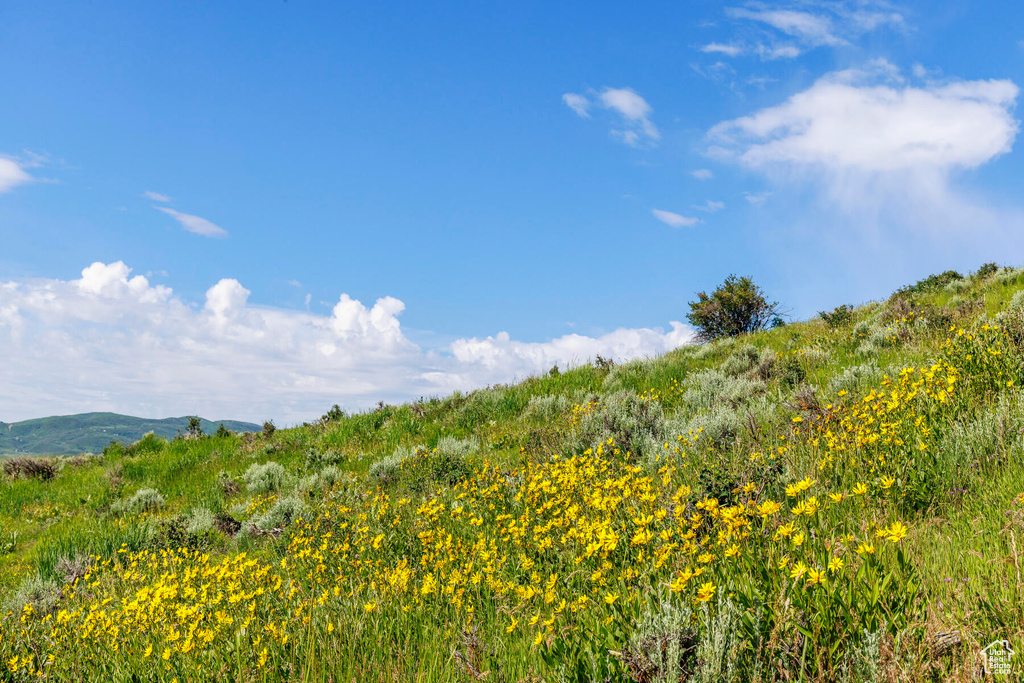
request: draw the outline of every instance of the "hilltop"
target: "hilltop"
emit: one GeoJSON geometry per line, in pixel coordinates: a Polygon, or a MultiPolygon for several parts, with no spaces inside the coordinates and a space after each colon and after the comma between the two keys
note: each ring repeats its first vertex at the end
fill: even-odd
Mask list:
{"type": "MultiPolygon", "coordinates": [[[[189,420],[188,416],[160,419],[149,419],[104,412],[94,412],[72,415],[40,418],[11,423],[0,422],[0,454],[65,455],[88,453],[100,453],[113,441],[127,445],[139,440],[149,431],[168,439],[187,431],[189,420]]],[[[227,430],[239,432],[261,431],[262,427],[255,424],[231,420],[213,421],[201,419],[201,429],[207,433],[215,432],[222,423],[227,430]]]]}
{"type": "Polygon", "coordinates": [[[238,681],[905,681],[974,680],[979,650],[997,638],[1024,652],[1024,392],[1024,269],[985,267],[973,274],[942,273],[903,288],[885,300],[836,309],[819,317],[617,365],[603,360],[517,383],[350,414],[334,408],[315,422],[291,429],[167,440],[155,434],[91,457],[10,460],[0,483],[0,680],[202,681],[214,678],[238,681]]]}

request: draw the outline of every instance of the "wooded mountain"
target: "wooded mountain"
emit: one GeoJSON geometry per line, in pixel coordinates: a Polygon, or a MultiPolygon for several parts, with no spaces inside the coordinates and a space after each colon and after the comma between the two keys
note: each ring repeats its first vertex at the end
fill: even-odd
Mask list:
{"type": "MultiPolygon", "coordinates": [[[[100,453],[112,440],[127,444],[138,440],[146,433],[152,431],[161,436],[171,438],[188,429],[188,416],[159,419],[149,419],[102,412],[41,418],[12,423],[0,422],[0,454],[46,454],[61,455],[87,452],[100,453]]],[[[232,420],[212,421],[202,419],[201,424],[203,432],[210,433],[215,432],[220,424],[232,431],[258,431],[262,428],[256,424],[232,420]]]]}

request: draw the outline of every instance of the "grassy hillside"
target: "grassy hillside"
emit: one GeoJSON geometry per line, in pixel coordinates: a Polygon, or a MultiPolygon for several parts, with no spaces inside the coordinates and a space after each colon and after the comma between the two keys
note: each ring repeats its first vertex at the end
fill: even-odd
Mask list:
{"type": "MultiPolygon", "coordinates": [[[[48,417],[12,423],[0,422],[0,454],[27,454],[60,455],[88,453],[99,453],[114,440],[127,445],[139,440],[147,433],[151,432],[168,439],[187,431],[189,418],[183,417],[160,419],[146,419],[110,413],[87,413],[75,415],[48,417]]],[[[204,419],[200,421],[202,430],[207,433],[215,432],[222,423],[227,430],[242,432],[262,430],[259,425],[236,421],[212,422],[204,419]]]]}
{"type": "Polygon", "coordinates": [[[617,366],[589,365],[488,389],[352,415],[330,414],[314,424],[278,432],[168,441],[157,437],[57,464],[12,468],[0,485],[0,584],[6,588],[0,631],[0,680],[230,681],[973,681],[980,648],[999,638],[1024,652],[1024,393],[1024,270],[987,270],[966,279],[939,275],[851,311],[617,366]]]}

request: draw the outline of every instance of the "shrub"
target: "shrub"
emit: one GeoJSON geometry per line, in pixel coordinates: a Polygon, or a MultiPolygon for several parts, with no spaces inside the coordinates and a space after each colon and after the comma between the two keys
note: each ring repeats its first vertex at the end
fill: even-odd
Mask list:
{"type": "Polygon", "coordinates": [[[697,329],[697,338],[702,341],[707,341],[767,329],[779,312],[778,303],[768,301],[760,288],[748,277],[739,277],[731,275],[709,296],[703,292],[698,293],[698,301],[689,303],[690,312],[687,316],[688,320],[697,329]]]}
{"type": "Polygon", "coordinates": [[[724,448],[732,444],[745,428],[744,419],[734,410],[725,406],[719,406],[714,409],[699,413],[688,421],[674,423],[675,427],[668,429],[670,441],[678,436],[699,435],[696,442],[696,448],[724,448]]]}
{"type": "Polygon", "coordinates": [[[224,471],[219,471],[217,478],[217,485],[225,496],[231,496],[237,494],[242,488],[236,480],[224,471]]]}
{"type": "Polygon", "coordinates": [[[276,528],[286,528],[306,510],[305,504],[298,498],[294,496],[289,496],[279,500],[264,514],[255,521],[256,527],[265,531],[276,528]]]}
{"type": "Polygon", "coordinates": [[[345,453],[330,449],[321,451],[313,447],[307,449],[305,460],[305,466],[306,470],[314,470],[322,468],[326,466],[335,466],[345,461],[347,457],[345,453]]]}
{"type": "Polygon", "coordinates": [[[546,420],[556,419],[564,416],[572,406],[571,402],[567,397],[560,395],[550,395],[546,396],[535,396],[531,397],[527,410],[530,415],[546,420]]]}
{"type": "Polygon", "coordinates": [[[966,279],[962,279],[960,280],[953,280],[946,284],[943,289],[947,292],[953,294],[959,294],[971,289],[971,281],[966,279]]]}
{"type": "Polygon", "coordinates": [[[339,421],[345,417],[345,413],[338,404],[334,404],[329,411],[320,417],[320,422],[324,423],[335,422],[339,421]]]}
{"type": "Polygon", "coordinates": [[[753,345],[747,344],[736,350],[721,364],[720,369],[724,374],[732,376],[738,376],[748,372],[759,362],[761,354],[758,349],[753,345]]]}
{"type": "Polygon", "coordinates": [[[50,480],[56,475],[58,468],[54,462],[39,458],[20,457],[3,461],[3,473],[12,478],[32,478],[44,481],[50,480]]]}
{"type": "Polygon", "coordinates": [[[837,307],[830,312],[823,311],[819,312],[819,316],[824,322],[826,327],[833,330],[847,325],[851,323],[853,319],[853,307],[848,304],[844,304],[837,307]]]}
{"type": "Polygon", "coordinates": [[[397,480],[404,463],[424,448],[422,445],[414,447],[398,447],[392,454],[373,463],[368,470],[368,477],[376,481],[380,485],[386,485],[397,480]]]}
{"type": "Polygon", "coordinates": [[[980,280],[985,279],[994,275],[1002,269],[994,262],[989,262],[984,264],[978,269],[974,275],[975,278],[980,280]]]}
{"type": "Polygon", "coordinates": [[[893,298],[899,297],[903,297],[916,294],[923,294],[935,291],[944,287],[953,281],[965,279],[959,272],[952,270],[948,270],[942,273],[931,275],[919,281],[913,285],[909,285],[899,289],[894,293],[893,298]]]}
{"type": "Polygon", "coordinates": [[[604,396],[596,410],[583,416],[579,424],[576,441],[579,447],[594,447],[611,439],[623,454],[628,453],[638,459],[659,452],[661,438],[664,428],[664,415],[661,403],[651,398],[637,395],[627,389],[604,396]]]}
{"type": "Polygon", "coordinates": [[[844,390],[848,392],[860,391],[870,385],[876,384],[882,377],[882,372],[875,361],[862,364],[844,369],[843,373],[830,378],[828,387],[830,392],[834,394],[844,390]]]}
{"type": "Polygon", "coordinates": [[[694,628],[694,614],[688,606],[676,607],[664,601],[656,612],[648,611],[641,616],[634,631],[620,657],[633,680],[663,683],[674,683],[689,679],[696,669],[697,634],[694,628]]]}
{"type": "Polygon", "coordinates": [[[111,507],[111,511],[117,514],[138,514],[155,511],[161,509],[165,503],[165,499],[156,489],[148,488],[141,488],[129,499],[115,502],[111,507]]]}
{"type": "Polygon", "coordinates": [[[273,420],[268,420],[263,423],[262,428],[262,433],[263,437],[268,439],[271,438],[276,431],[276,427],[273,420]]]}
{"type": "Polygon", "coordinates": [[[342,478],[342,472],[335,466],[328,466],[302,480],[299,485],[299,491],[305,493],[320,489],[326,489],[331,487],[342,478]]]}
{"type": "Polygon", "coordinates": [[[141,439],[135,442],[125,449],[125,455],[130,456],[146,455],[147,454],[161,452],[167,444],[167,440],[151,431],[144,435],[141,439]]]}
{"type": "Polygon", "coordinates": [[[187,432],[187,436],[194,439],[202,437],[203,433],[201,425],[201,419],[197,416],[188,416],[187,432]]]}
{"type": "Polygon", "coordinates": [[[479,451],[479,443],[477,439],[471,438],[460,439],[450,435],[439,438],[435,448],[437,452],[457,457],[464,457],[473,453],[479,451]]]}
{"type": "Polygon", "coordinates": [[[684,383],[683,403],[693,411],[710,410],[722,403],[737,404],[765,390],[765,383],[758,379],[750,379],[727,376],[719,370],[712,369],[696,373],[687,378],[684,383]]]}
{"type": "Polygon", "coordinates": [[[202,534],[212,529],[216,520],[214,513],[209,509],[205,507],[195,507],[187,517],[185,521],[185,530],[190,534],[202,534]]]}
{"type": "Polygon", "coordinates": [[[1006,268],[1001,268],[994,276],[996,281],[1000,284],[1006,286],[1016,284],[1019,280],[1021,275],[1024,274],[1024,269],[1006,268]]]}
{"type": "Polygon", "coordinates": [[[222,422],[219,426],[215,434],[216,438],[225,438],[233,436],[233,432],[227,428],[226,429],[222,422]]]}
{"type": "Polygon", "coordinates": [[[24,579],[17,590],[13,592],[3,604],[3,612],[11,611],[19,614],[27,604],[32,606],[38,614],[50,614],[54,612],[61,597],[61,590],[56,582],[45,580],[36,574],[24,579]]]}
{"type": "Polygon", "coordinates": [[[272,460],[264,464],[252,464],[242,476],[249,493],[260,494],[277,491],[284,487],[288,478],[285,468],[272,460]]]}

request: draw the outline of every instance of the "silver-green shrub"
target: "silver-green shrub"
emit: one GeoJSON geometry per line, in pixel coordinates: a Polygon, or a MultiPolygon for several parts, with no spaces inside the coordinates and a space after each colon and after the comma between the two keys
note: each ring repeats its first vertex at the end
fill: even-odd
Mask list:
{"type": "Polygon", "coordinates": [[[415,456],[417,452],[423,450],[424,446],[416,446],[414,447],[399,447],[389,456],[387,456],[373,463],[368,470],[368,477],[374,480],[379,484],[385,484],[396,479],[404,463],[411,458],[415,456]]]}
{"type": "Polygon", "coordinates": [[[535,396],[531,397],[527,410],[529,414],[538,418],[546,420],[554,419],[562,416],[566,414],[572,406],[572,402],[566,396],[556,395],[535,396]]]}
{"type": "Polygon", "coordinates": [[[765,390],[765,383],[759,380],[735,377],[730,377],[715,368],[690,375],[684,382],[683,402],[692,411],[707,411],[722,403],[741,402],[765,390]]]}
{"type": "Polygon", "coordinates": [[[271,493],[280,490],[285,487],[288,477],[284,467],[273,461],[262,464],[252,464],[243,475],[243,480],[249,492],[255,494],[271,493]]]}
{"type": "Polygon", "coordinates": [[[438,452],[450,456],[462,458],[472,454],[480,450],[480,444],[478,440],[474,438],[466,438],[460,439],[453,436],[444,436],[439,439],[435,447],[438,452]]]}
{"type": "Polygon", "coordinates": [[[265,530],[287,527],[305,511],[306,507],[302,500],[294,496],[289,496],[277,500],[270,510],[255,520],[255,525],[260,529],[265,530]]]}
{"type": "Polygon", "coordinates": [[[215,522],[215,515],[209,508],[201,506],[193,509],[186,519],[186,531],[191,534],[202,534],[212,529],[215,522]]]}
{"type": "Polygon", "coordinates": [[[298,488],[301,493],[306,493],[314,490],[327,489],[331,487],[342,478],[342,472],[337,466],[328,466],[321,470],[310,475],[302,480],[299,484],[298,488]]]}
{"type": "Polygon", "coordinates": [[[664,427],[664,412],[659,401],[638,396],[627,389],[603,396],[596,410],[583,416],[577,428],[575,440],[578,447],[593,447],[612,439],[618,448],[638,458],[642,458],[658,452],[664,427]]]}
{"type": "Polygon", "coordinates": [[[137,514],[154,511],[161,509],[165,503],[165,499],[157,490],[150,488],[141,488],[129,499],[115,502],[111,507],[111,511],[117,514],[137,514]]]}
{"type": "Polygon", "coordinates": [[[829,391],[834,394],[840,391],[854,392],[875,384],[882,378],[882,371],[874,360],[866,363],[844,369],[843,373],[833,376],[829,381],[829,391]]]}
{"type": "Polygon", "coordinates": [[[9,595],[2,605],[2,613],[10,611],[19,614],[26,605],[30,605],[40,614],[53,613],[61,597],[62,590],[55,582],[46,580],[37,575],[32,575],[23,580],[18,589],[9,595]]]}
{"type": "Polygon", "coordinates": [[[696,657],[697,638],[692,611],[688,606],[677,607],[667,602],[662,602],[656,611],[647,611],[640,618],[621,656],[623,662],[634,680],[642,680],[654,683],[675,683],[689,679],[698,664],[696,657]]]}
{"type": "Polygon", "coordinates": [[[746,344],[733,352],[721,365],[720,369],[725,375],[735,377],[744,374],[749,373],[760,360],[761,353],[754,345],[746,344]]]}

